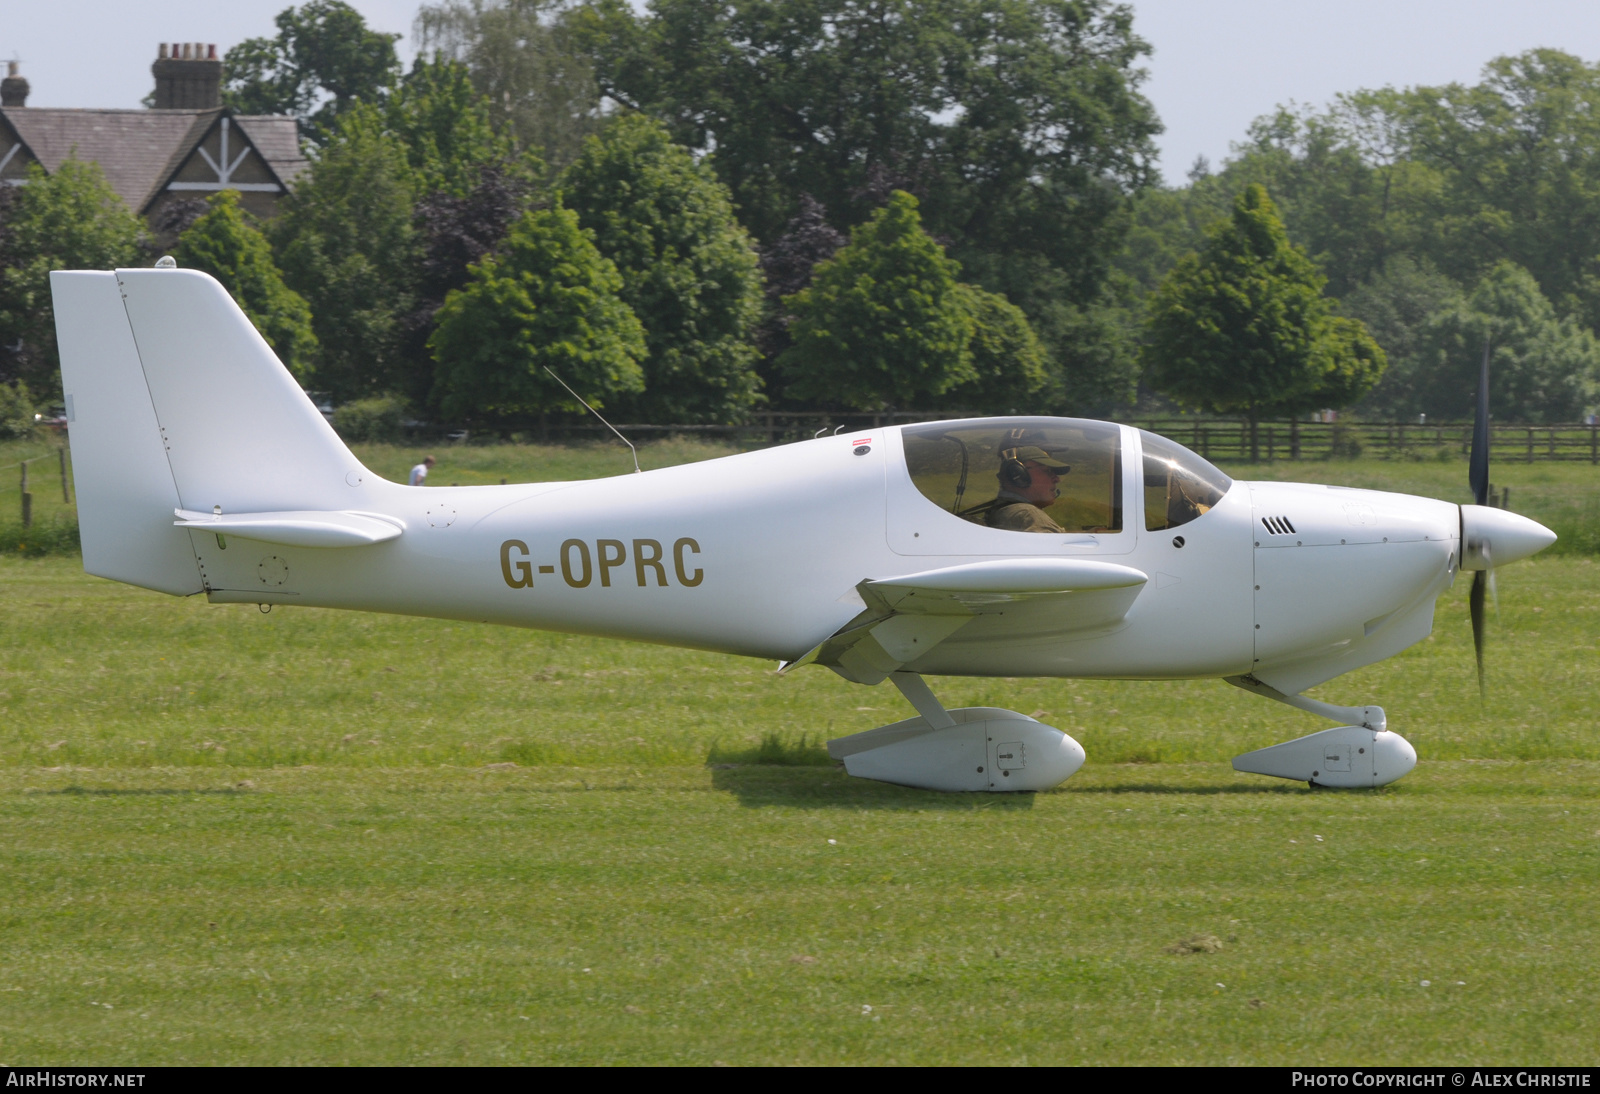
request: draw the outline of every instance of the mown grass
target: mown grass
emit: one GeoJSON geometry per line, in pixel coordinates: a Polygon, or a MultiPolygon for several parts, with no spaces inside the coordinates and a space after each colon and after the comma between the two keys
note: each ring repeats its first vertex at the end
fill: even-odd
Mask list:
{"type": "Polygon", "coordinates": [[[236,769],[0,770],[4,914],[0,921],[0,1059],[10,1064],[761,1063],[1594,1064],[1600,1053],[1600,830],[1600,764],[1548,760],[1534,763],[1427,763],[1405,782],[1378,792],[1326,793],[1234,775],[1217,765],[1089,766],[1058,792],[1021,796],[939,795],[859,782],[826,768],[236,769]],[[1170,952],[1200,935],[1218,952],[1170,952]]]}

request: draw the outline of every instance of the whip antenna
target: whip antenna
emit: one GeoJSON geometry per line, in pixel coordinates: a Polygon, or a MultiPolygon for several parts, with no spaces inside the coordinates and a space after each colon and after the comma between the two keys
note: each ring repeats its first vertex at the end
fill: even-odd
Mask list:
{"type": "Polygon", "coordinates": [[[628,447],[632,453],[636,473],[642,473],[638,460],[636,447],[569,386],[552,370],[547,366],[542,366],[553,378],[599,420],[628,447]]]}

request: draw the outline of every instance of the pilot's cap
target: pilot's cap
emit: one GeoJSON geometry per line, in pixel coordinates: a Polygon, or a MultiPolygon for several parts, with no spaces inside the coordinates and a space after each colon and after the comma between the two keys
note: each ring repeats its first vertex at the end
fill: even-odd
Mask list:
{"type": "Polygon", "coordinates": [[[1020,462],[1034,462],[1060,475],[1070,470],[1070,465],[1057,459],[1044,449],[1037,446],[1023,446],[1003,450],[1000,454],[1002,459],[1009,460],[1014,459],[1020,462]]]}

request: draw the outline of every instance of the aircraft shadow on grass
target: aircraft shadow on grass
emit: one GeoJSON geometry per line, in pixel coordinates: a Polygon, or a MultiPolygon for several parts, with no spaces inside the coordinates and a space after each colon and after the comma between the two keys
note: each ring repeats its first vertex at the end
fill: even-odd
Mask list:
{"type": "MultiPolygon", "coordinates": [[[[788,806],[810,808],[971,811],[981,809],[1030,810],[1034,807],[1034,792],[1002,794],[952,794],[899,787],[892,784],[852,779],[836,766],[712,762],[712,786],[734,794],[747,807],[788,806]]],[[[1236,783],[1226,782],[1170,785],[1144,782],[1106,786],[1068,785],[1052,793],[1089,796],[1111,796],[1153,794],[1179,798],[1216,796],[1301,795],[1315,792],[1303,784],[1236,783]]]]}
{"type": "Polygon", "coordinates": [[[734,794],[743,806],[754,808],[782,806],[816,809],[971,812],[983,810],[1022,811],[1032,810],[1035,796],[1032,792],[1009,794],[956,794],[903,787],[887,783],[850,778],[840,765],[797,765],[712,763],[712,784],[716,789],[734,794]]]}

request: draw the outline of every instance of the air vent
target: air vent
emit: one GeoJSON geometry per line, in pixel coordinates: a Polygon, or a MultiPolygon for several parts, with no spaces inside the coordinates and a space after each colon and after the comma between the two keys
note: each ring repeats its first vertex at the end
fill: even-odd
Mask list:
{"type": "Polygon", "coordinates": [[[1271,535],[1286,535],[1295,533],[1295,528],[1287,517],[1277,516],[1279,517],[1264,517],[1260,520],[1271,535]]]}

